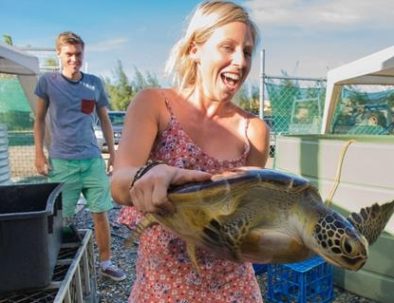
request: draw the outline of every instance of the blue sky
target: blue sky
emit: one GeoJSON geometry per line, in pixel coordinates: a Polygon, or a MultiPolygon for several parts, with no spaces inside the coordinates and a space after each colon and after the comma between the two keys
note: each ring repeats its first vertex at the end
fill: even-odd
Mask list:
{"type": "MultiPolygon", "coordinates": [[[[164,65],[171,47],[181,35],[184,29],[186,18],[200,1],[190,0],[136,0],[113,0],[109,1],[77,0],[58,0],[54,1],[34,0],[0,0],[0,34],[11,35],[16,46],[25,47],[53,47],[56,36],[60,31],[71,30],[81,35],[87,44],[85,58],[89,72],[104,76],[112,76],[117,60],[121,60],[127,74],[132,78],[136,66],[140,71],[153,73],[162,79],[164,65]]],[[[389,0],[236,0],[246,7],[259,27],[262,38],[261,48],[266,48],[266,74],[271,75],[280,75],[282,70],[293,76],[308,77],[325,77],[328,70],[387,47],[393,45],[394,21],[392,15],[394,11],[394,1],[389,0]]],[[[250,77],[252,82],[257,82],[260,68],[259,55],[257,52],[250,77]]]]}

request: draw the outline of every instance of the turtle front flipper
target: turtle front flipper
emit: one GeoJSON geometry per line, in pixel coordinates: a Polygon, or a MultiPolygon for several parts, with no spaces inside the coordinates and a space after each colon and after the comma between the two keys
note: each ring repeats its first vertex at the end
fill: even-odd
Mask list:
{"type": "Polygon", "coordinates": [[[131,234],[125,241],[125,246],[130,248],[133,244],[140,236],[144,230],[154,224],[159,223],[155,217],[151,214],[146,214],[141,220],[136,227],[136,228],[131,234]]]}
{"type": "Polygon", "coordinates": [[[360,213],[351,213],[349,217],[347,218],[351,223],[360,233],[364,235],[370,246],[374,243],[382,232],[394,211],[394,199],[393,201],[380,205],[376,203],[370,207],[362,208],[360,213]]]}

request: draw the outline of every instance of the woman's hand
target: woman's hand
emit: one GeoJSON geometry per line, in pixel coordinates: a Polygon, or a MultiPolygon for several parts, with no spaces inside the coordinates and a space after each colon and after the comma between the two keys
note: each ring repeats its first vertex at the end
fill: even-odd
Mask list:
{"type": "Polygon", "coordinates": [[[199,182],[208,180],[211,178],[211,174],[204,172],[193,170],[182,169],[166,165],[167,164],[160,164],[155,166],[147,172],[139,179],[134,184],[130,191],[130,196],[135,207],[140,211],[146,213],[160,213],[165,214],[174,212],[174,207],[167,197],[167,191],[170,185],[178,185],[190,182],[199,182]]]}

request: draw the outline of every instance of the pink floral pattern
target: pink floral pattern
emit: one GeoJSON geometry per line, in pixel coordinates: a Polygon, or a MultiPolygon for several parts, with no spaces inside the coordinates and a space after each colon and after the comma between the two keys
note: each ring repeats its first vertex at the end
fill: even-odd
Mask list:
{"type": "MultiPolygon", "coordinates": [[[[129,299],[129,303],[232,303],[261,303],[262,299],[260,290],[254,274],[252,264],[248,263],[240,264],[217,258],[205,250],[197,249],[197,256],[201,271],[200,275],[196,273],[187,255],[185,242],[159,225],[155,225],[143,232],[140,238],[136,268],[136,278],[129,299]]],[[[200,170],[215,173],[245,165],[250,148],[248,141],[245,136],[245,150],[239,158],[229,161],[221,161],[206,154],[200,147],[196,145],[183,129],[176,119],[167,100],[166,104],[170,114],[170,120],[167,129],[158,136],[150,156],[151,159],[163,161],[170,165],[182,168],[200,170]]],[[[133,228],[143,216],[133,207],[123,207],[118,218],[119,222],[133,228]]]]}

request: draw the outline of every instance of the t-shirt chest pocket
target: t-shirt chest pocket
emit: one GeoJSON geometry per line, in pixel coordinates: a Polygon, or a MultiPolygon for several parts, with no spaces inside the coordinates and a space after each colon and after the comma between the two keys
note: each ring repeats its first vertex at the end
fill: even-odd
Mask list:
{"type": "Polygon", "coordinates": [[[86,114],[90,114],[94,111],[95,107],[95,100],[91,99],[82,99],[81,102],[81,112],[86,114]]]}

